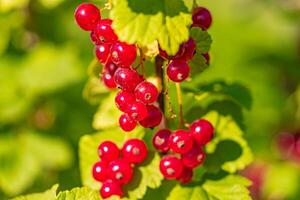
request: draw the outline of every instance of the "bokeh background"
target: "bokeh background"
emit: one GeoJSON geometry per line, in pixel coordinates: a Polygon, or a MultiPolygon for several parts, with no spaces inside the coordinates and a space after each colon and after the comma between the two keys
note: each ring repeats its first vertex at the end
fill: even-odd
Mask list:
{"type": "MultiPolygon", "coordinates": [[[[0,0],[0,199],[6,199],[22,194],[43,191],[56,183],[60,183],[60,190],[70,189],[81,185],[78,164],[78,142],[80,137],[93,131],[92,123],[94,114],[97,108],[93,103],[93,97],[102,92],[96,89],[92,95],[88,92],[96,80],[88,80],[87,71],[88,66],[93,57],[93,47],[86,33],[80,30],[74,22],[73,13],[77,5],[83,1],[76,0],[0,0]]],[[[254,153],[255,160],[253,164],[241,173],[253,180],[252,193],[254,199],[286,200],[300,200],[300,0],[227,0],[222,2],[207,0],[203,0],[203,5],[210,9],[214,18],[213,26],[210,30],[213,40],[210,68],[200,76],[203,81],[222,79],[238,81],[250,89],[253,96],[253,105],[251,110],[244,113],[247,128],[245,135],[254,153]]]]}

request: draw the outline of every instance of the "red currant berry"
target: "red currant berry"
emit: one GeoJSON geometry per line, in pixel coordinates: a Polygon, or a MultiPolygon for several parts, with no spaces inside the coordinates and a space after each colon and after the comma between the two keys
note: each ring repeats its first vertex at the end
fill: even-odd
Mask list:
{"type": "Polygon", "coordinates": [[[98,154],[101,160],[108,162],[115,160],[119,157],[120,151],[116,144],[110,141],[105,141],[101,143],[98,148],[98,154]]]}
{"type": "Polygon", "coordinates": [[[108,59],[111,45],[106,43],[101,44],[97,45],[95,49],[95,53],[98,59],[102,64],[106,63],[107,59],[108,59]]]}
{"type": "Polygon", "coordinates": [[[111,89],[116,88],[116,84],[114,80],[112,75],[107,71],[104,71],[102,75],[102,79],[106,87],[110,88],[111,89]]]}
{"type": "Polygon", "coordinates": [[[124,91],[121,91],[116,95],[115,100],[116,106],[123,112],[127,112],[128,110],[129,105],[134,102],[136,101],[134,94],[124,91]]]}
{"type": "Polygon", "coordinates": [[[132,178],[133,174],[133,170],[129,162],[125,159],[118,159],[109,163],[109,177],[114,181],[115,181],[120,184],[124,184],[129,183],[132,178]]]}
{"type": "Polygon", "coordinates": [[[205,31],[206,30],[211,26],[212,21],[212,17],[210,11],[203,7],[198,7],[194,9],[192,18],[193,22],[192,26],[195,27],[200,27],[201,29],[205,31]]]}
{"type": "Polygon", "coordinates": [[[206,60],[206,64],[209,65],[210,63],[210,57],[209,53],[206,53],[202,54],[206,60]]]}
{"type": "Polygon", "coordinates": [[[141,80],[139,75],[135,70],[128,68],[118,68],[115,73],[114,76],[115,83],[119,86],[118,87],[122,89],[123,90],[130,92],[134,91],[135,87],[139,84],[140,80],[141,80]]]}
{"type": "Polygon", "coordinates": [[[146,158],[148,153],[147,147],[144,141],[137,139],[129,139],[124,145],[122,149],[122,153],[123,157],[129,161],[131,163],[139,163],[143,162],[146,158]]]}
{"type": "Polygon", "coordinates": [[[148,112],[147,108],[143,103],[139,102],[134,102],[129,105],[128,110],[127,112],[129,116],[133,119],[137,121],[140,121],[146,118],[148,114],[148,112]]]}
{"type": "Polygon", "coordinates": [[[166,179],[174,179],[178,178],[181,174],[183,169],[183,165],[180,159],[172,155],[168,155],[164,157],[163,157],[161,161],[160,162],[160,170],[163,175],[166,179]]]}
{"type": "Polygon", "coordinates": [[[139,120],[140,125],[144,127],[145,128],[153,128],[157,126],[161,123],[162,119],[162,113],[158,107],[152,105],[148,105],[147,108],[147,113],[148,113],[147,117],[140,121],[139,120]]]}
{"type": "Polygon", "coordinates": [[[100,182],[102,182],[106,180],[107,180],[108,176],[108,167],[106,162],[104,161],[100,161],[94,164],[92,172],[93,174],[94,179],[100,182]]]}
{"type": "Polygon", "coordinates": [[[193,139],[190,133],[190,132],[183,130],[178,130],[171,134],[170,139],[170,149],[175,153],[183,154],[186,153],[192,149],[193,145],[193,139]]]}
{"type": "Polygon", "coordinates": [[[205,152],[203,151],[201,146],[195,145],[194,146],[190,151],[185,154],[182,155],[182,161],[183,165],[189,168],[194,168],[198,166],[204,162],[206,155],[205,157],[205,152]]]}
{"type": "Polygon", "coordinates": [[[104,182],[103,183],[100,190],[100,194],[102,198],[108,198],[114,195],[121,197],[123,196],[123,194],[121,186],[117,183],[111,180],[108,180],[104,182]]]}
{"type": "Polygon", "coordinates": [[[110,58],[108,58],[108,59],[104,67],[106,68],[104,69],[110,73],[108,74],[112,74],[113,75],[118,68],[114,63],[110,61],[110,58]]]}
{"type": "Polygon", "coordinates": [[[160,46],[159,49],[159,54],[162,58],[167,59],[169,59],[169,54],[168,56],[167,52],[162,49],[161,48],[160,46]]]}
{"type": "Polygon", "coordinates": [[[127,132],[129,132],[135,129],[135,128],[137,124],[137,122],[131,119],[128,115],[129,114],[124,113],[126,114],[121,115],[119,119],[119,124],[122,129],[123,130],[127,132]]]}
{"type": "Polygon", "coordinates": [[[180,59],[188,61],[192,59],[196,50],[196,45],[195,41],[192,38],[188,38],[190,39],[184,43],[180,46],[180,48],[178,52],[175,56],[176,59],[180,59]]]}
{"type": "Polygon", "coordinates": [[[158,91],[155,85],[150,82],[146,81],[142,81],[144,82],[139,83],[135,89],[135,95],[137,99],[146,104],[154,103],[157,99],[158,95],[158,91]]]}
{"type": "Polygon", "coordinates": [[[90,38],[92,42],[96,45],[101,44],[101,42],[99,42],[99,41],[94,31],[94,30],[90,32],[90,38]]]}
{"type": "Polygon", "coordinates": [[[126,43],[122,42],[117,42],[112,45],[111,52],[112,61],[117,65],[120,67],[130,67],[131,64],[135,61],[136,57],[136,46],[134,45],[130,45],[126,43]]]}
{"type": "Polygon", "coordinates": [[[153,146],[158,150],[164,153],[168,152],[170,147],[169,144],[169,140],[171,133],[171,131],[167,129],[161,129],[163,130],[159,130],[154,136],[152,140],[153,146]]]}
{"type": "Polygon", "coordinates": [[[195,141],[200,145],[204,145],[211,141],[211,140],[213,137],[214,132],[214,128],[212,124],[208,121],[204,119],[199,119],[201,120],[196,120],[195,123],[194,121],[190,127],[190,131],[195,141]]]}
{"type": "Polygon", "coordinates": [[[97,23],[100,19],[101,18],[99,9],[94,5],[90,3],[81,3],[76,9],[74,14],[77,24],[84,30],[89,31],[94,29],[97,23]]]}
{"type": "Polygon", "coordinates": [[[103,19],[98,22],[94,30],[95,33],[94,33],[98,41],[98,42],[105,43],[113,43],[117,41],[118,39],[117,35],[114,32],[114,31],[111,26],[112,22],[110,19],[103,19]]]}
{"type": "Polygon", "coordinates": [[[167,74],[170,79],[175,82],[181,82],[185,80],[189,75],[190,69],[189,65],[186,62],[186,61],[179,59],[181,60],[173,60],[168,64],[167,69],[167,74]]]}
{"type": "Polygon", "coordinates": [[[193,170],[189,168],[184,167],[182,172],[181,175],[176,179],[179,181],[183,184],[186,184],[190,182],[193,176],[193,170]]]}

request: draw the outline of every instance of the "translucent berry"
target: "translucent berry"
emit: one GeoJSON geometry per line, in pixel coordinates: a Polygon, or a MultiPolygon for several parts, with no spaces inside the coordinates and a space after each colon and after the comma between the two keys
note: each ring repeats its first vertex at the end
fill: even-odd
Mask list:
{"type": "Polygon", "coordinates": [[[181,175],[176,179],[179,181],[183,184],[186,184],[190,182],[193,176],[193,170],[189,168],[185,167],[184,167],[182,172],[181,175]]]}
{"type": "Polygon", "coordinates": [[[139,120],[140,125],[144,127],[145,128],[153,128],[157,126],[161,123],[163,114],[162,113],[159,108],[153,105],[147,105],[147,117],[140,121],[139,120]]]}
{"type": "Polygon", "coordinates": [[[132,103],[136,101],[135,97],[133,93],[130,93],[125,91],[121,91],[116,95],[115,100],[116,106],[123,112],[127,112],[128,110],[129,105],[132,103]]]}
{"type": "Polygon", "coordinates": [[[100,194],[102,198],[108,198],[114,195],[121,197],[123,196],[122,188],[121,188],[120,184],[117,183],[117,182],[110,180],[108,180],[104,182],[103,183],[100,190],[100,194]]]}
{"type": "Polygon", "coordinates": [[[118,65],[117,67],[113,62],[112,63],[108,57],[107,63],[106,61],[104,68],[105,66],[105,70],[109,72],[109,74],[115,75],[114,74],[117,69],[118,69],[118,65]]]}
{"type": "Polygon", "coordinates": [[[190,132],[183,130],[178,130],[171,134],[170,139],[170,149],[175,153],[183,154],[186,153],[192,149],[193,145],[193,139],[190,133],[190,132]]]}
{"type": "Polygon", "coordinates": [[[107,71],[104,71],[102,75],[102,79],[106,87],[110,88],[113,89],[111,88],[116,88],[116,84],[114,80],[112,75],[107,71]]]}
{"type": "Polygon", "coordinates": [[[204,145],[211,141],[211,140],[213,137],[214,132],[214,128],[212,124],[208,121],[204,119],[199,119],[201,120],[196,120],[195,123],[194,121],[190,127],[190,131],[195,141],[200,145],[204,145]]]}
{"type": "Polygon", "coordinates": [[[139,163],[143,162],[146,158],[148,153],[147,147],[144,141],[137,139],[129,139],[124,145],[122,149],[122,153],[123,157],[129,161],[131,163],[139,163]]]}
{"type": "Polygon", "coordinates": [[[114,32],[114,31],[111,26],[112,22],[110,19],[101,19],[97,24],[94,30],[95,39],[96,37],[99,44],[100,43],[111,43],[109,44],[116,42],[118,39],[117,35],[114,32]]]}
{"type": "Polygon", "coordinates": [[[193,57],[196,50],[196,45],[195,41],[191,38],[189,38],[189,40],[185,42],[181,45],[179,50],[177,54],[173,57],[176,59],[181,59],[187,61],[191,60],[193,57]]]}
{"type": "Polygon", "coordinates": [[[146,105],[142,104],[144,103],[138,102],[134,102],[129,105],[128,110],[127,112],[129,116],[133,119],[137,121],[140,121],[144,119],[148,116],[148,111],[146,105]]]}
{"type": "Polygon", "coordinates": [[[141,80],[139,75],[135,70],[128,68],[118,68],[115,73],[114,76],[115,83],[116,83],[118,87],[125,91],[130,92],[134,91],[135,87],[139,84],[140,80],[141,80]]]}
{"type": "Polygon", "coordinates": [[[76,9],[74,14],[77,24],[84,30],[89,31],[94,29],[97,23],[100,19],[101,18],[99,9],[93,4],[89,3],[81,3],[76,9]]]}
{"type": "Polygon", "coordinates": [[[192,18],[193,22],[192,26],[195,27],[199,27],[203,30],[207,30],[211,25],[212,21],[212,17],[211,14],[208,9],[207,9],[203,7],[198,7],[193,10],[193,14],[192,18]]]}
{"type": "Polygon", "coordinates": [[[181,82],[183,81],[189,76],[190,68],[186,61],[181,59],[179,60],[173,60],[168,64],[167,69],[167,74],[170,79],[175,82],[181,82]]]}
{"type": "Polygon", "coordinates": [[[129,183],[132,178],[133,174],[133,170],[129,162],[125,159],[118,159],[109,163],[109,177],[114,181],[115,181],[120,184],[124,184],[129,183]]]}
{"type": "Polygon", "coordinates": [[[163,157],[161,161],[160,162],[160,170],[163,175],[166,179],[174,179],[178,178],[181,174],[183,169],[183,165],[180,159],[172,155],[168,155],[164,157],[163,157]]]}
{"type": "Polygon", "coordinates": [[[134,45],[130,45],[126,43],[122,42],[117,42],[112,45],[111,52],[112,61],[117,65],[120,67],[130,67],[131,63],[132,65],[136,58],[136,46],[134,45]]]}
{"type": "Polygon", "coordinates": [[[182,155],[182,161],[183,165],[189,168],[194,168],[198,166],[204,162],[206,155],[205,157],[205,152],[203,151],[201,146],[197,145],[194,145],[194,146],[190,151],[185,154],[182,155]]]}
{"type": "Polygon", "coordinates": [[[120,151],[116,144],[110,141],[105,141],[101,143],[98,148],[98,154],[101,160],[108,162],[115,160],[119,157],[120,151]]]}
{"type": "Polygon", "coordinates": [[[104,161],[99,161],[94,164],[92,172],[93,174],[94,179],[100,182],[102,182],[108,179],[108,166],[106,162],[104,161]]]}
{"type": "Polygon", "coordinates": [[[171,134],[171,131],[167,129],[161,129],[163,130],[159,130],[153,137],[152,141],[153,145],[157,150],[162,152],[164,153],[168,152],[170,147],[169,143],[169,139],[171,134]]]}
{"type": "Polygon", "coordinates": [[[95,47],[95,53],[99,61],[103,64],[105,64],[109,56],[110,50],[111,45],[106,43],[102,43],[104,44],[100,44],[95,47]]]}
{"type": "Polygon", "coordinates": [[[155,85],[150,82],[146,81],[142,81],[144,82],[139,83],[135,89],[135,92],[134,92],[137,99],[146,104],[154,103],[157,99],[158,95],[158,91],[155,85]]]}
{"type": "Polygon", "coordinates": [[[137,124],[137,122],[132,119],[127,115],[129,114],[124,113],[126,114],[121,115],[119,119],[119,124],[122,129],[123,130],[127,132],[129,132],[135,129],[135,128],[137,124]]]}

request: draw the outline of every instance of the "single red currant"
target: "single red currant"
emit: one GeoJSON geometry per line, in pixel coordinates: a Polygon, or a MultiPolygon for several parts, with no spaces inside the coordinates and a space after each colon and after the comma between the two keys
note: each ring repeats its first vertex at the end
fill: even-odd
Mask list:
{"type": "Polygon", "coordinates": [[[94,29],[97,23],[101,18],[99,9],[93,4],[89,3],[81,3],[76,9],[74,14],[77,24],[84,30],[89,31],[94,29]]]}
{"type": "Polygon", "coordinates": [[[208,9],[207,9],[203,7],[198,7],[194,9],[192,18],[193,22],[192,26],[195,27],[199,27],[203,30],[205,31],[206,30],[210,27],[212,22],[212,18],[211,14],[208,9]]]}
{"type": "Polygon", "coordinates": [[[111,180],[108,180],[104,182],[103,183],[100,190],[100,194],[102,198],[108,198],[114,195],[121,197],[123,196],[123,194],[121,186],[117,183],[111,180]]]}
{"type": "Polygon", "coordinates": [[[102,43],[104,44],[100,44],[95,47],[95,53],[99,61],[103,64],[105,64],[109,56],[110,50],[111,45],[106,43],[102,43]]]}
{"type": "Polygon", "coordinates": [[[159,55],[163,58],[165,59],[169,59],[169,54],[168,56],[167,52],[162,49],[161,48],[159,45],[159,55]]]}
{"type": "Polygon", "coordinates": [[[195,145],[194,146],[189,152],[188,152],[182,155],[182,161],[183,165],[189,168],[194,168],[198,166],[204,162],[206,155],[205,157],[205,152],[203,151],[201,146],[195,145]]]}
{"type": "Polygon", "coordinates": [[[102,182],[108,179],[108,166],[106,162],[104,161],[99,161],[94,164],[92,172],[93,174],[94,179],[100,182],[102,182]]]}
{"type": "Polygon", "coordinates": [[[148,113],[147,117],[140,121],[139,120],[140,125],[141,125],[145,128],[153,128],[157,126],[161,123],[163,115],[159,108],[153,105],[147,105],[147,113],[148,113]]]}
{"type": "Polygon", "coordinates": [[[190,132],[183,130],[178,130],[171,134],[170,139],[170,149],[175,153],[184,154],[191,150],[193,146],[193,139],[190,133],[190,132]]]}
{"type": "Polygon", "coordinates": [[[121,91],[116,95],[115,100],[116,106],[123,112],[127,112],[128,110],[128,108],[130,104],[135,102],[136,101],[135,97],[133,93],[130,93],[125,91],[121,91]]]}
{"type": "Polygon", "coordinates": [[[184,167],[182,172],[181,175],[176,179],[179,181],[183,184],[186,184],[190,182],[193,176],[193,170],[189,168],[185,167],[184,167]]]}
{"type": "Polygon", "coordinates": [[[127,115],[129,114],[124,113],[126,114],[121,115],[119,119],[119,124],[122,129],[123,130],[127,132],[129,132],[135,129],[135,128],[137,124],[137,122],[132,119],[127,115]]]}
{"type": "Polygon", "coordinates": [[[210,57],[209,53],[206,53],[202,54],[206,60],[206,64],[209,65],[210,63],[210,57]]]}
{"type": "Polygon", "coordinates": [[[146,81],[142,81],[144,82],[139,83],[135,89],[135,92],[134,92],[137,99],[146,104],[154,103],[157,99],[159,94],[157,89],[155,85],[150,82],[146,81]]]}
{"type": "Polygon", "coordinates": [[[130,67],[131,64],[135,61],[136,57],[136,46],[134,45],[130,45],[126,43],[122,42],[117,42],[112,45],[111,52],[112,61],[117,65],[120,67],[130,67]]]}
{"type": "Polygon", "coordinates": [[[138,102],[134,102],[129,105],[128,110],[127,112],[129,116],[133,119],[137,121],[140,121],[144,119],[148,116],[148,111],[146,105],[142,104],[144,103],[138,102]]]}
{"type": "Polygon", "coordinates": [[[98,43],[100,42],[103,43],[111,43],[109,44],[116,42],[118,39],[117,35],[114,32],[114,31],[111,26],[112,22],[112,20],[108,19],[103,19],[98,22],[94,30],[95,33],[94,34],[97,39],[98,43]]]}
{"type": "Polygon", "coordinates": [[[111,89],[116,88],[116,84],[114,80],[112,75],[107,71],[104,71],[102,75],[102,79],[104,83],[106,86],[107,87],[111,89]]]}
{"type": "Polygon", "coordinates": [[[101,143],[98,148],[98,154],[101,160],[108,162],[115,160],[119,157],[120,151],[116,144],[110,141],[105,141],[101,143]]]}
{"type": "Polygon", "coordinates": [[[146,158],[148,153],[147,147],[144,141],[137,139],[129,139],[124,145],[122,149],[122,153],[123,157],[129,161],[131,163],[139,163],[143,162],[146,158]]]}
{"type": "Polygon", "coordinates": [[[184,60],[178,59],[180,60],[173,60],[168,64],[167,69],[167,74],[170,79],[175,82],[181,82],[183,81],[189,76],[190,68],[186,61],[184,60]]]}
{"type": "Polygon", "coordinates": [[[174,58],[177,59],[181,59],[187,61],[191,60],[193,57],[196,50],[196,45],[195,41],[191,38],[189,38],[189,40],[185,42],[181,45],[179,50],[177,54],[176,54],[174,58]]]}
{"type": "Polygon", "coordinates": [[[115,181],[120,184],[124,184],[129,183],[132,178],[133,174],[133,170],[129,162],[125,159],[118,159],[109,163],[109,177],[114,181],[115,181]]]}
{"type": "Polygon", "coordinates": [[[153,137],[152,141],[153,145],[157,150],[162,152],[164,153],[168,152],[170,147],[169,143],[169,139],[171,134],[171,131],[167,129],[161,129],[163,130],[159,130],[153,137]]]}
{"type": "Polygon", "coordinates": [[[92,42],[96,45],[101,44],[101,42],[99,42],[99,41],[94,31],[94,30],[90,32],[90,38],[92,42]]]}
{"type": "Polygon", "coordinates": [[[183,165],[180,159],[172,155],[168,155],[164,157],[163,157],[161,161],[160,162],[160,170],[163,175],[166,179],[174,179],[178,178],[181,174],[183,169],[183,165]]]}
{"type": "Polygon", "coordinates": [[[113,62],[112,63],[109,57],[104,67],[105,67],[105,70],[109,72],[109,74],[115,75],[114,74],[115,72],[118,68],[117,64],[116,66],[113,62]]]}
{"type": "Polygon", "coordinates": [[[200,145],[204,145],[211,141],[211,140],[213,137],[214,132],[214,128],[212,124],[208,121],[204,119],[202,119],[194,121],[190,127],[190,131],[195,141],[200,145]]]}
{"type": "Polygon", "coordinates": [[[115,83],[119,86],[118,87],[122,89],[123,90],[130,92],[134,91],[135,87],[139,84],[140,80],[141,80],[139,75],[135,70],[128,68],[118,68],[115,73],[114,76],[115,83]]]}

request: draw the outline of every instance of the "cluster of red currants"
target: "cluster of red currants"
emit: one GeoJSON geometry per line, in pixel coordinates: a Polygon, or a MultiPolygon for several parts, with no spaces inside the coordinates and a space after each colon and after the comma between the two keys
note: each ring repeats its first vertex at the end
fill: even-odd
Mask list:
{"type": "MultiPolygon", "coordinates": [[[[190,71],[190,67],[188,63],[193,57],[196,51],[196,44],[194,40],[190,37],[188,41],[184,42],[180,47],[178,52],[173,56],[169,56],[165,51],[160,48],[159,49],[159,55],[165,59],[169,61],[167,68],[167,74],[169,78],[170,79],[175,82],[181,82],[188,78],[190,71]]],[[[205,31],[206,30],[210,27],[212,22],[212,18],[210,12],[206,8],[202,7],[198,7],[194,9],[192,17],[193,22],[192,27],[198,27],[205,31]]],[[[210,60],[210,56],[209,56],[208,52],[202,55],[206,58],[206,64],[209,64],[210,60]]]]}
{"type": "Polygon", "coordinates": [[[161,159],[160,164],[160,170],[163,175],[166,179],[176,179],[182,183],[188,183],[191,181],[193,174],[193,169],[200,165],[204,162],[206,156],[204,151],[203,146],[210,142],[213,136],[214,132],[214,128],[210,122],[204,119],[200,119],[193,122],[190,127],[189,131],[185,130],[179,130],[172,132],[166,129],[159,130],[153,137],[153,146],[159,151],[163,153],[167,153],[171,150],[171,154],[165,156],[161,159]]]}
{"type": "Polygon", "coordinates": [[[102,198],[107,198],[113,195],[123,196],[122,185],[127,184],[130,182],[133,176],[133,171],[134,165],[141,163],[146,159],[148,152],[146,144],[142,140],[136,139],[131,139],[126,141],[121,150],[117,146],[117,145],[110,141],[105,141],[99,145],[98,149],[98,153],[100,161],[95,163],[92,171],[94,179],[102,183],[100,191],[102,198]]]}

